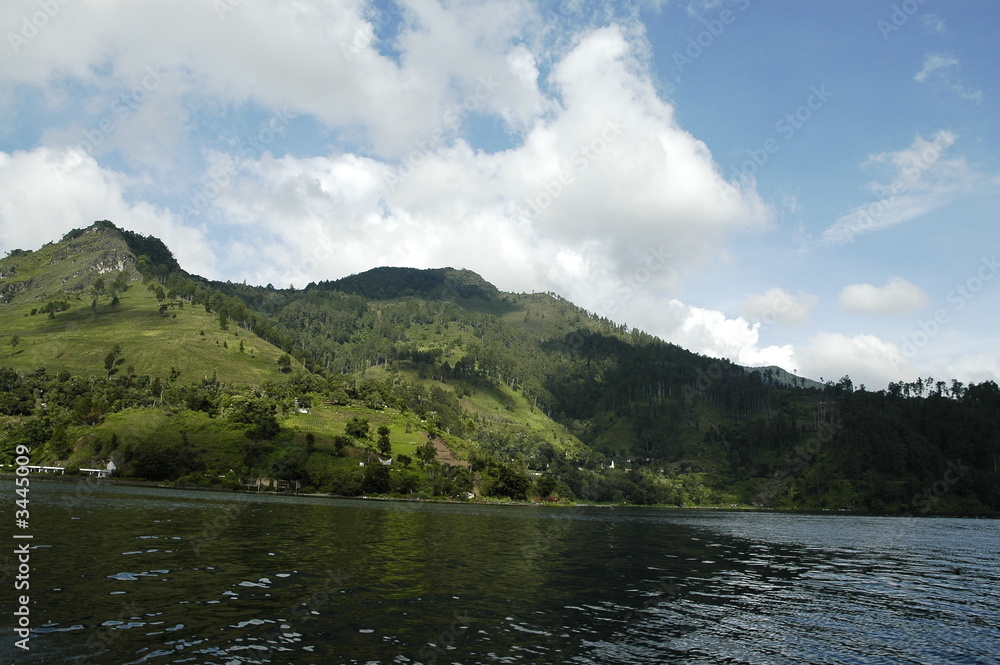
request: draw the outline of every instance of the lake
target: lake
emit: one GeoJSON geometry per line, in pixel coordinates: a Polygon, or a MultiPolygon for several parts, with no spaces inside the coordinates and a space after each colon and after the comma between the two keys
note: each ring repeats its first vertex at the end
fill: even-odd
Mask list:
{"type": "MultiPolygon", "coordinates": [[[[13,546],[3,556],[3,639],[0,662],[132,664],[367,663],[490,663],[1000,663],[1000,521],[990,520],[585,507],[531,507],[417,503],[235,494],[35,481],[31,485],[30,651],[15,649],[13,546]]],[[[2,480],[5,519],[13,523],[14,486],[2,480]]]]}

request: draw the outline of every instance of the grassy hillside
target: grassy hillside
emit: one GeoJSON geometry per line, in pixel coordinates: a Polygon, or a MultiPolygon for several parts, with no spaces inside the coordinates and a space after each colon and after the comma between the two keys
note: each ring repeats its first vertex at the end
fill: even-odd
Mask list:
{"type": "Polygon", "coordinates": [[[39,308],[47,301],[62,298],[68,295],[82,295],[99,277],[108,277],[124,272],[129,281],[137,280],[136,258],[120,233],[107,227],[95,225],[58,243],[49,243],[35,251],[15,250],[0,262],[0,303],[30,303],[39,308]]]}
{"type": "Polygon", "coordinates": [[[104,358],[117,345],[122,349],[116,370],[140,375],[165,376],[175,367],[186,380],[197,381],[215,374],[223,382],[257,384],[282,377],[276,360],[284,354],[279,349],[232,324],[221,331],[218,315],[173,299],[163,312],[155,294],[140,282],[133,282],[128,290],[120,296],[120,303],[113,308],[105,298],[94,308],[90,297],[79,294],[64,294],[70,309],[54,314],[53,318],[41,313],[30,314],[39,307],[32,301],[0,305],[0,366],[9,366],[23,372],[43,367],[54,374],[63,371],[82,376],[107,375],[104,358]]]}
{"type": "Polygon", "coordinates": [[[116,346],[121,350],[114,361],[113,372],[166,377],[174,368],[189,382],[215,375],[223,382],[258,384],[281,377],[277,361],[284,353],[265,341],[231,323],[222,330],[219,316],[178,297],[168,297],[156,279],[144,278],[139,269],[150,265],[149,256],[137,257],[128,243],[157,249],[158,241],[117,230],[103,222],[69,234],[62,242],[47,244],[36,251],[15,251],[0,262],[0,364],[25,373],[43,367],[52,373],[66,372],[81,376],[108,376],[105,359],[116,346]]]}

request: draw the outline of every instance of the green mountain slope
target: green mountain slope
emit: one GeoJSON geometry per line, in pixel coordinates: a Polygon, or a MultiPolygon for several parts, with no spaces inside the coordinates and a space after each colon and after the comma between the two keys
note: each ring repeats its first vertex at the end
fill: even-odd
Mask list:
{"type": "Polygon", "coordinates": [[[923,513],[1000,511],[1000,388],[991,382],[967,386],[922,380],[875,392],[855,388],[848,377],[824,385],[791,375],[779,368],[748,369],[723,360],[707,358],[587,312],[554,294],[505,294],[469,270],[382,268],[296,290],[207,281],[182,270],[162,243],[101,222],[33,252],[12,252],[0,265],[0,458],[17,441],[33,446],[37,460],[83,466],[113,459],[126,475],[201,483],[229,483],[262,477],[338,494],[463,495],[697,505],[737,505],[923,513]]]}
{"type": "MultiPolygon", "coordinates": [[[[178,297],[167,298],[155,279],[145,284],[140,268],[150,274],[178,269],[169,254],[166,263],[153,264],[148,255],[136,256],[124,233],[113,227],[99,223],[33,252],[16,252],[0,262],[0,291],[5,298],[0,311],[0,364],[25,372],[44,367],[52,373],[65,372],[82,376],[107,375],[104,359],[116,346],[121,348],[112,370],[130,369],[132,374],[167,377],[174,368],[192,382],[214,375],[223,382],[257,384],[282,377],[277,361],[284,353],[253,334],[234,326],[220,327],[219,316],[178,297]],[[120,279],[120,292],[110,288],[120,279]]],[[[156,250],[159,241],[145,239],[134,246],[156,250]]]]}

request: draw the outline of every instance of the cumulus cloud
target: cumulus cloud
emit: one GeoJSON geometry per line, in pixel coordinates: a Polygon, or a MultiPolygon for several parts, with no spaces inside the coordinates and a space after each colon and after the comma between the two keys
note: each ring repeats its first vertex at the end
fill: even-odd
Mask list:
{"type": "Polygon", "coordinates": [[[977,383],[987,381],[1000,382],[1000,353],[993,351],[987,351],[978,353],[964,354],[954,358],[945,358],[934,361],[931,368],[934,376],[944,378],[961,377],[967,381],[977,383]]]}
{"type": "Polygon", "coordinates": [[[675,299],[664,300],[643,294],[637,298],[636,312],[642,320],[638,322],[652,330],[657,330],[662,338],[690,350],[712,357],[725,358],[742,365],[751,366],[777,365],[783,367],[793,367],[795,355],[791,345],[778,345],[760,346],[760,323],[752,323],[741,317],[729,318],[723,312],[689,305],[675,299]]]}
{"type": "Polygon", "coordinates": [[[231,183],[213,202],[205,217],[241,227],[250,240],[246,252],[258,245],[259,259],[244,262],[257,272],[244,276],[254,282],[320,279],[390,263],[428,267],[453,264],[461,256],[503,288],[553,290],[580,297],[579,304],[596,311],[601,305],[598,283],[624,282],[649,270],[647,288],[679,285],[685,267],[715,255],[732,234],[766,229],[772,213],[756,194],[725,181],[706,146],[676,124],[672,108],[658,96],[650,76],[619,27],[611,26],[584,33],[574,48],[554,66],[548,85],[558,93],[549,103],[557,110],[549,117],[537,119],[517,146],[493,154],[475,149],[463,139],[426,143],[401,162],[343,152],[310,158],[265,155],[243,163],[231,183]],[[323,262],[309,259],[317,247],[330,247],[323,262]],[[648,247],[658,252],[651,260],[648,247]]]}
{"type": "Polygon", "coordinates": [[[895,315],[918,310],[928,306],[930,302],[929,296],[917,286],[900,277],[892,277],[885,286],[879,287],[865,283],[847,285],[841,291],[838,297],[838,302],[842,308],[849,311],[877,316],[895,315]]]}
{"type": "Polygon", "coordinates": [[[214,275],[214,257],[201,230],[180,224],[172,214],[145,201],[131,199],[129,192],[132,182],[122,174],[102,167],[90,156],[80,151],[39,148],[32,151],[0,152],[0,188],[5,194],[0,200],[0,249],[35,249],[45,242],[56,240],[70,228],[88,226],[95,220],[109,219],[121,226],[148,235],[154,235],[165,241],[187,270],[210,276],[214,275]]]}
{"type": "Polygon", "coordinates": [[[871,390],[883,389],[890,382],[917,376],[918,372],[911,360],[905,356],[898,346],[868,334],[850,336],[839,333],[822,333],[813,337],[807,345],[797,351],[798,374],[812,377],[821,376],[827,377],[849,375],[856,385],[863,383],[871,390]]]}
{"type": "Polygon", "coordinates": [[[940,130],[929,140],[918,135],[907,149],[870,155],[862,166],[885,166],[890,171],[891,179],[888,183],[873,181],[868,188],[880,200],[854,208],[842,216],[821,234],[820,245],[841,245],[853,242],[857,237],[921,217],[950,203],[956,194],[976,182],[980,176],[970,168],[963,157],[946,158],[945,153],[959,138],[949,130],[940,130]]]}
{"type": "MultiPolygon", "coordinates": [[[[215,248],[220,264],[236,269],[236,256],[248,260],[242,276],[254,282],[323,279],[380,264],[444,265],[464,256],[500,283],[535,289],[561,288],[578,279],[624,279],[644,261],[644,247],[663,247],[672,261],[653,277],[654,284],[678,286],[685,268],[720,255],[732,234],[766,229],[773,213],[755,192],[725,180],[706,145],[677,124],[672,106],[657,93],[640,27],[612,22],[573,30],[571,40],[552,45],[537,5],[526,0],[455,1],[411,0],[379,12],[360,0],[340,3],[205,3],[181,0],[166,7],[142,7],[120,0],[79,0],[66,6],[13,58],[0,62],[0,80],[54,91],[53,109],[65,111],[73,104],[75,123],[44,133],[43,142],[53,148],[78,147],[152,68],[162,82],[84,152],[104,162],[121,158],[140,170],[132,179],[130,195],[158,201],[176,195],[180,181],[190,190],[171,206],[188,222],[239,230],[232,244],[215,248]],[[230,109],[265,116],[278,109],[337,135],[337,147],[283,156],[270,144],[237,156],[239,127],[220,124],[230,109]],[[498,119],[509,133],[510,148],[489,153],[474,147],[468,122],[498,119]],[[174,152],[196,142],[206,146],[198,157],[174,152]],[[194,166],[206,172],[201,184],[190,182],[194,166]],[[325,242],[331,248],[320,263],[313,255],[325,242]]],[[[0,10],[12,23],[36,10],[34,3],[18,0],[0,10]]]]}
{"type": "Polygon", "coordinates": [[[808,323],[810,314],[812,310],[818,302],[818,297],[800,292],[792,293],[783,288],[776,287],[770,289],[763,293],[749,296],[744,305],[744,312],[749,318],[759,320],[765,325],[770,325],[776,323],[786,325],[800,325],[808,323]]]}
{"type": "MultiPolygon", "coordinates": [[[[16,84],[45,85],[57,90],[70,81],[75,82],[74,96],[85,90],[98,113],[108,108],[106,95],[141,78],[143,72],[151,66],[183,83],[176,92],[178,99],[225,106],[251,104],[266,108],[286,108],[340,128],[364,147],[386,157],[398,157],[442,126],[454,136],[457,127],[441,123],[449,112],[465,117],[467,102],[484,79],[496,82],[495,91],[477,109],[503,118],[514,132],[525,128],[548,107],[537,87],[537,69],[529,46],[543,29],[534,4],[523,0],[442,3],[413,0],[396,5],[399,13],[375,12],[362,0],[331,3],[288,3],[272,0],[255,3],[206,3],[195,0],[181,0],[160,6],[119,1],[78,0],[66,5],[9,58],[0,59],[0,78],[16,84]]],[[[13,26],[39,10],[35,1],[17,0],[0,6],[0,23],[13,26]]]]}

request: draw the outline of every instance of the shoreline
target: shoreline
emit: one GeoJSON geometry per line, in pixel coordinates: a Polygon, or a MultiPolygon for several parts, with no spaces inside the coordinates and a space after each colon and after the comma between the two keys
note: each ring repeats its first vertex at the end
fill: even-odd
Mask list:
{"type": "MultiPolygon", "coordinates": [[[[880,513],[841,509],[799,509],[733,505],[723,506],[682,506],[651,504],[647,505],[631,504],[534,501],[485,500],[481,498],[461,500],[440,497],[424,498],[408,498],[400,496],[352,496],[318,493],[256,491],[215,486],[173,484],[135,479],[98,478],[90,476],[55,474],[32,474],[32,480],[60,483],[152,488],[170,490],[181,490],[250,495],[299,497],[411,503],[426,503],[489,506],[575,508],[581,507],[614,509],[624,507],[676,511],[682,510],[765,513],[781,513],[807,515],[847,515],[867,517],[900,517],[975,519],[1000,519],[1000,513],[959,513],[931,512],[916,514],[884,512],[880,513]]],[[[13,479],[17,477],[15,473],[1,472],[0,480],[13,479]]]]}

